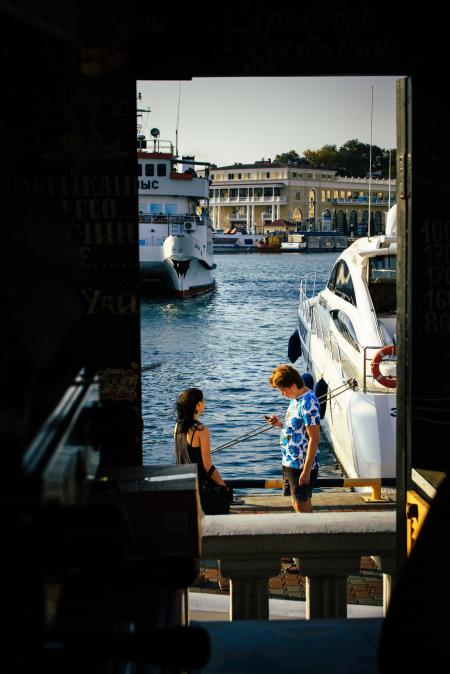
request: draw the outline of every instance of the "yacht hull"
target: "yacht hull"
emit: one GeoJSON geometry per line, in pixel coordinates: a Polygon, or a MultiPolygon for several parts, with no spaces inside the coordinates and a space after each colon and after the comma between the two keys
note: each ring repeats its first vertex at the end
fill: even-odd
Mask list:
{"type": "Polygon", "coordinates": [[[164,289],[178,297],[185,298],[209,292],[214,286],[213,270],[215,267],[201,248],[190,237],[178,236],[168,236],[162,246],[149,246],[141,248],[140,272],[142,280],[151,281],[158,281],[164,289]]]}
{"type": "Polygon", "coordinates": [[[343,371],[340,363],[333,359],[329,350],[319,338],[309,328],[305,319],[300,316],[297,326],[306,371],[311,373],[315,382],[322,378],[327,382],[329,392],[340,392],[328,400],[325,416],[322,422],[323,430],[347,476],[372,478],[395,477],[396,471],[396,393],[364,391],[360,385],[354,389],[342,385],[348,378],[343,371]]]}
{"type": "Polygon", "coordinates": [[[299,319],[299,332],[303,356],[307,371],[311,373],[315,382],[322,378],[327,382],[329,392],[343,391],[328,401],[325,416],[322,422],[322,428],[336,456],[348,477],[384,478],[396,476],[396,393],[372,392],[365,392],[359,387],[354,390],[342,386],[346,378],[340,365],[331,359],[330,354],[321,341],[309,331],[305,331],[304,323],[299,319]]]}

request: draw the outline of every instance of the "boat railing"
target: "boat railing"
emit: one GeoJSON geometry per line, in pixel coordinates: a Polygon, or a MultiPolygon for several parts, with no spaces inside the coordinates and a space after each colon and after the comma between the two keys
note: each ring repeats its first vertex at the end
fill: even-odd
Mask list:
{"type": "Polygon", "coordinates": [[[387,392],[393,392],[392,388],[385,387],[374,379],[371,372],[370,367],[368,369],[368,363],[371,362],[377,351],[381,348],[380,344],[375,346],[369,346],[361,347],[363,350],[363,391],[365,394],[368,390],[372,391],[376,390],[378,392],[380,391],[380,387],[387,392]]]}
{"type": "Polygon", "coordinates": [[[205,225],[205,220],[196,215],[176,215],[154,214],[147,214],[139,213],[139,223],[158,224],[163,224],[174,225],[185,224],[186,222],[193,223],[197,225],[205,225]]]}
{"type": "Polygon", "coordinates": [[[341,374],[344,375],[344,364],[345,356],[343,359],[343,353],[336,338],[334,334],[330,332],[329,335],[329,341],[331,354],[334,360],[340,365],[341,369],[341,374]]]}
{"type": "Polygon", "coordinates": [[[302,277],[300,281],[299,292],[299,306],[301,313],[306,320],[311,324],[310,305],[310,300],[316,295],[317,274],[316,272],[312,272],[302,277]]]}

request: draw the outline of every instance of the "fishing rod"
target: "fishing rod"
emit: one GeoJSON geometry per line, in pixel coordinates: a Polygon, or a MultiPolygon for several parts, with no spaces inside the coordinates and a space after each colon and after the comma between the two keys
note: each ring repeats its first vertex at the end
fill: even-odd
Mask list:
{"type": "MultiPolygon", "coordinates": [[[[222,450],[230,447],[238,443],[251,437],[255,437],[260,434],[272,429],[274,427],[266,423],[253,429],[232,440],[228,441],[212,450],[211,449],[211,454],[215,453],[222,450]]],[[[349,389],[355,390],[357,386],[357,383],[355,379],[349,379],[331,391],[328,391],[319,397],[318,398],[319,403],[333,399],[342,393],[349,389]]]]}

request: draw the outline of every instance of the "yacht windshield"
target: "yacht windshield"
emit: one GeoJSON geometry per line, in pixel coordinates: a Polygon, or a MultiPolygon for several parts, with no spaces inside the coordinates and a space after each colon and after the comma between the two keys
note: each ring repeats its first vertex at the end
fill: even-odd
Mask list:
{"type": "Polygon", "coordinates": [[[369,259],[369,290],[375,310],[377,314],[396,314],[396,255],[387,255],[383,256],[377,256],[369,259]]]}

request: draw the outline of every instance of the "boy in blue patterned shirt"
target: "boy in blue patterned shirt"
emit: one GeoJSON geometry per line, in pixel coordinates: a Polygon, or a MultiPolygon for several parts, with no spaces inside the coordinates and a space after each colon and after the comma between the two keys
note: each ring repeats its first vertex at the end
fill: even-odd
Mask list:
{"type": "Polygon", "coordinates": [[[312,490],[317,480],[319,464],[320,405],[316,396],[305,384],[300,374],[290,365],[280,365],[272,371],[269,383],[280,391],[282,395],[291,400],[284,421],[280,421],[277,415],[272,415],[266,419],[270,424],[281,428],[280,439],[282,458],[283,476],[289,481],[292,504],[296,512],[308,513],[312,512],[311,500],[312,490]]]}

